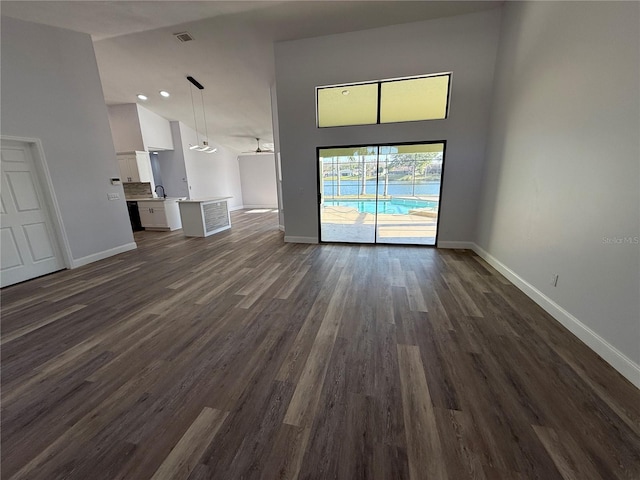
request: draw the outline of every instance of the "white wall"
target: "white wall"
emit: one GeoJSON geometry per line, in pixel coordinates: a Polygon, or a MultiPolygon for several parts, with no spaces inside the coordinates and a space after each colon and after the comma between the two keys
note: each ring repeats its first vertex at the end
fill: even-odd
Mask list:
{"type": "Polygon", "coordinates": [[[210,140],[209,145],[218,149],[215,153],[209,154],[189,149],[189,144],[198,144],[196,131],[182,123],[179,124],[183,155],[189,189],[189,198],[194,199],[223,196],[232,196],[228,203],[230,209],[237,209],[242,207],[242,192],[238,160],[238,152],[226,148],[210,140]]]}
{"type": "Polygon", "coordinates": [[[115,151],[119,153],[138,151],[144,151],[145,148],[140,128],[140,121],[136,104],[132,103],[130,104],[112,105],[108,107],[108,115],[115,151]]]}
{"type": "Polygon", "coordinates": [[[264,153],[252,155],[241,155],[238,157],[242,194],[243,206],[246,208],[277,208],[278,204],[276,171],[274,154],[264,153]]]}
{"type": "Polygon", "coordinates": [[[279,214],[279,226],[280,230],[284,231],[284,216],[282,186],[281,169],[278,164],[278,159],[280,155],[280,148],[278,111],[277,92],[276,86],[274,83],[270,88],[272,117],[272,121],[274,145],[274,157],[277,181],[277,194],[279,214]]]}
{"type": "Polygon", "coordinates": [[[120,177],[105,104],[91,39],[89,35],[13,19],[2,16],[2,33],[1,135],[37,138],[41,140],[53,186],[53,193],[59,205],[72,259],[88,261],[126,249],[135,248],[122,187],[109,185],[110,177],[120,177]],[[121,200],[107,201],[107,193],[120,193],[121,200]]]}
{"type": "Polygon", "coordinates": [[[473,241],[485,149],[485,142],[500,21],[500,9],[473,14],[276,44],[275,49],[280,149],[281,153],[286,237],[297,237],[312,241],[318,238],[317,174],[316,146],[325,146],[439,140],[448,139],[441,207],[439,242],[473,241]],[[316,125],[315,86],[372,80],[453,71],[450,118],[443,120],[318,129],[316,125]]]}
{"type": "Polygon", "coordinates": [[[165,192],[167,196],[176,197],[189,197],[189,192],[184,157],[184,152],[182,146],[182,138],[180,132],[180,124],[176,121],[170,122],[170,127],[172,134],[172,142],[174,145],[174,150],[163,151],[159,151],[156,156],[160,171],[160,175],[165,192]]]}
{"type": "Polygon", "coordinates": [[[172,139],[172,134],[169,121],[168,120],[140,105],[137,105],[139,123],[145,150],[149,151],[162,150],[174,150],[174,145],[172,139]]]}
{"type": "Polygon", "coordinates": [[[519,285],[597,352],[640,387],[640,248],[637,240],[640,235],[640,104],[639,87],[640,57],[639,4],[635,2],[515,2],[506,4],[496,75],[495,94],[477,242],[495,261],[512,271],[519,285]],[[549,285],[553,273],[560,275],[557,287],[549,285]]]}
{"type": "Polygon", "coordinates": [[[155,185],[163,185],[162,175],[161,172],[160,165],[157,152],[151,152],[150,155],[150,160],[153,179],[155,185]]]}

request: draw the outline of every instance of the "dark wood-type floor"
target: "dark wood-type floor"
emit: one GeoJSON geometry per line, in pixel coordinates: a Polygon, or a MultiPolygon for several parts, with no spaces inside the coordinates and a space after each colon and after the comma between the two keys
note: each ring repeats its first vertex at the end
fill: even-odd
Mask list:
{"type": "Polygon", "coordinates": [[[640,479],[640,393],[635,388],[477,256],[469,252],[412,247],[284,244],[273,213],[259,214],[233,213],[233,230],[205,239],[185,239],[181,233],[137,233],[138,249],[88,266],[41,278],[2,290],[2,479],[224,479],[518,480],[525,479],[640,479]]]}

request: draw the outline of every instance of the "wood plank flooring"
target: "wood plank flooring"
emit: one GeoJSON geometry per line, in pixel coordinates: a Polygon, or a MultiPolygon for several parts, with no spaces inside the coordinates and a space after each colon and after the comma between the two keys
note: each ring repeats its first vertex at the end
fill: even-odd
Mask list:
{"type": "Polygon", "coordinates": [[[232,213],[233,230],[204,239],[182,237],[182,233],[136,232],[139,249],[80,268],[37,279],[2,290],[2,478],[38,480],[281,479],[407,480],[640,479],[640,392],[472,252],[413,247],[285,244],[274,213],[253,214],[241,211],[232,213]]]}

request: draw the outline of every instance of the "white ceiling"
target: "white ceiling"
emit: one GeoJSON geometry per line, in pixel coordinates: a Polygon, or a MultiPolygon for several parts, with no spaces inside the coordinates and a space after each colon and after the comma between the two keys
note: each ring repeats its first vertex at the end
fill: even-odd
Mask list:
{"type": "MultiPolygon", "coordinates": [[[[1,1],[2,15],[92,34],[106,102],[110,104],[132,103],[137,101],[147,108],[171,120],[179,120],[195,128],[187,75],[192,75],[206,88],[203,92],[210,140],[239,151],[255,149],[255,137],[260,137],[262,142],[273,142],[269,88],[274,82],[273,42],[298,39],[468,13],[500,6],[502,1],[325,1],[154,1],[1,1]],[[172,34],[183,31],[191,33],[195,41],[180,44],[172,34]],[[167,100],[159,96],[158,90],[168,90],[172,95],[167,100]],[[145,103],[136,99],[136,93],[144,93],[150,98],[145,103]]],[[[197,130],[205,132],[200,118],[197,130]]],[[[202,104],[196,94],[196,108],[202,104]]]]}

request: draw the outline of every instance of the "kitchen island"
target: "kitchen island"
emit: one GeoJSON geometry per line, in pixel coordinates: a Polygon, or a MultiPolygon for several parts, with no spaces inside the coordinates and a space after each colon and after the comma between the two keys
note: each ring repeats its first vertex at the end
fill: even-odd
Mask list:
{"type": "Polygon", "coordinates": [[[227,200],[232,197],[228,196],[226,197],[213,197],[202,199],[197,199],[183,200],[178,202],[184,235],[190,237],[205,237],[231,228],[231,223],[227,200]]]}

